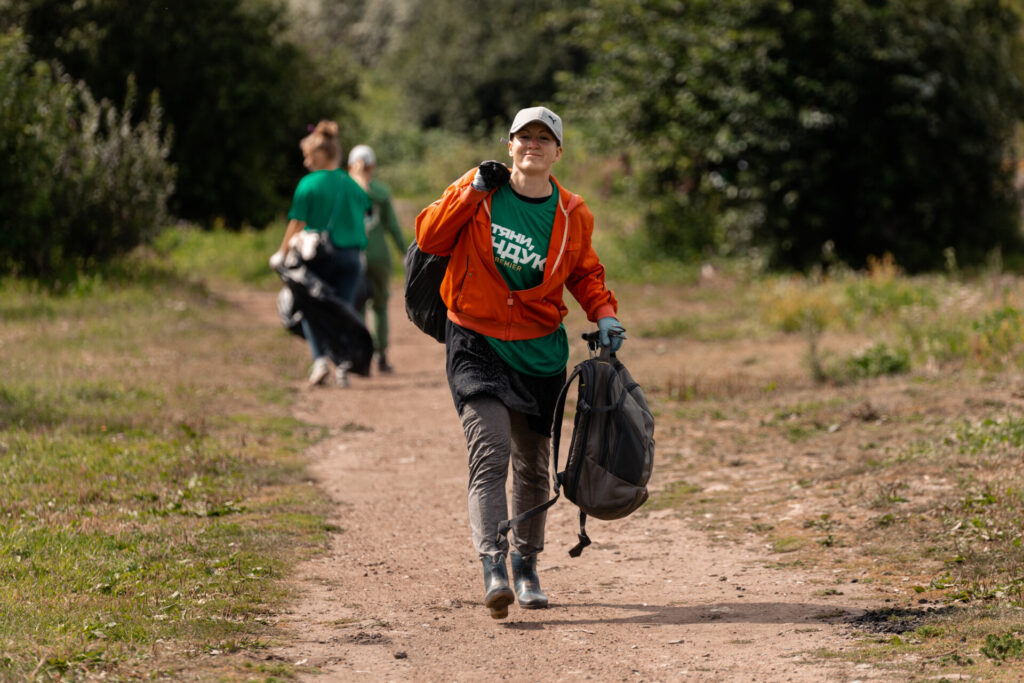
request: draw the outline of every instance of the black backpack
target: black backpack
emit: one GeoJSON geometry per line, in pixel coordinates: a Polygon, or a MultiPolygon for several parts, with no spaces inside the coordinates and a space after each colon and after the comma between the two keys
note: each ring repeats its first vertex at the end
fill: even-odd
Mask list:
{"type": "Polygon", "coordinates": [[[507,535],[512,526],[535,516],[553,505],[563,490],[568,499],[579,507],[579,543],[569,551],[570,556],[578,557],[591,542],[584,529],[587,515],[606,520],[620,519],[638,509],[648,498],[647,484],[652,471],[654,451],[654,420],[643,392],[622,363],[604,346],[596,357],[597,332],[584,334],[591,350],[592,356],[578,364],[567,379],[557,399],[554,418],[552,451],[555,471],[554,497],[545,503],[498,525],[499,537],[507,535]],[[578,393],[575,419],[565,470],[557,472],[562,421],[566,395],[573,381],[578,379],[578,393]]]}

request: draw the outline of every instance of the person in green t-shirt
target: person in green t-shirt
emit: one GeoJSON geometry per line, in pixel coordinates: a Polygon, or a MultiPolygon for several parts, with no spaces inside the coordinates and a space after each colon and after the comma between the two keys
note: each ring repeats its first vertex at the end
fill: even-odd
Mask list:
{"type": "MultiPolygon", "coordinates": [[[[362,274],[361,252],[367,244],[363,218],[371,207],[369,196],[340,166],[342,152],[338,137],[338,123],[324,120],[320,122],[300,143],[305,165],[310,172],[299,181],[288,216],[289,222],[280,247],[271,260],[283,257],[293,237],[302,231],[327,232],[334,248],[332,257],[315,272],[344,301],[353,305],[362,274]]],[[[330,373],[330,365],[322,344],[305,317],[301,327],[312,351],[313,363],[309,379],[310,385],[322,384],[330,373]]],[[[339,386],[348,386],[348,368],[339,365],[334,376],[339,386]]]]}
{"type": "Polygon", "coordinates": [[[363,144],[352,147],[348,159],[348,172],[370,196],[373,206],[366,219],[367,246],[365,250],[366,264],[366,276],[372,288],[371,297],[374,320],[375,345],[378,358],[378,371],[391,372],[392,368],[387,359],[388,335],[389,331],[387,308],[392,267],[391,253],[387,243],[389,238],[400,254],[405,252],[406,246],[391,200],[391,193],[387,185],[373,178],[377,160],[372,148],[363,144]]]}
{"type": "Polygon", "coordinates": [[[563,301],[565,289],[580,304],[588,319],[598,325],[600,344],[614,351],[624,342],[624,330],[617,317],[617,302],[605,283],[604,268],[592,244],[594,218],[583,199],[561,186],[552,174],[552,167],[562,156],[562,118],[544,106],[521,109],[510,124],[508,146],[512,169],[495,160],[485,161],[450,185],[440,198],[422,211],[416,219],[416,243],[424,253],[450,257],[440,293],[448,312],[445,334],[447,376],[466,439],[469,466],[468,503],[471,539],[484,568],[484,603],[493,619],[505,618],[513,601],[527,609],[546,608],[550,602],[540,586],[536,564],[544,548],[545,512],[504,525],[506,521],[549,501],[552,422],[556,400],[565,380],[569,348],[563,320],[568,311],[563,301]],[[511,502],[505,492],[512,464],[511,502]],[[513,586],[509,585],[506,557],[511,561],[513,586]]]}

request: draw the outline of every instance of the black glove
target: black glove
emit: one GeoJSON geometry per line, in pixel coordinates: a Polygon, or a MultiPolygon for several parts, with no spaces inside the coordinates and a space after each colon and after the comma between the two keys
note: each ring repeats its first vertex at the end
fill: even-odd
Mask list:
{"type": "Polygon", "coordinates": [[[474,189],[485,191],[490,191],[498,188],[508,183],[510,176],[510,171],[505,165],[497,161],[489,160],[481,163],[478,167],[474,178],[471,185],[474,189]]]}

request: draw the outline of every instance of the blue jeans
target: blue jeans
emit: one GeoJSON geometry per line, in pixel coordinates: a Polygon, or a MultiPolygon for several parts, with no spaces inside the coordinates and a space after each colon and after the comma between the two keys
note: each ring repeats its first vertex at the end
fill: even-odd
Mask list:
{"type": "MultiPolygon", "coordinates": [[[[337,297],[353,306],[362,274],[361,251],[357,246],[349,248],[336,248],[332,256],[329,260],[314,271],[325,283],[333,289],[337,297]]],[[[312,327],[304,317],[301,323],[304,334],[309,344],[314,360],[326,355],[318,341],[312,327]]]]}

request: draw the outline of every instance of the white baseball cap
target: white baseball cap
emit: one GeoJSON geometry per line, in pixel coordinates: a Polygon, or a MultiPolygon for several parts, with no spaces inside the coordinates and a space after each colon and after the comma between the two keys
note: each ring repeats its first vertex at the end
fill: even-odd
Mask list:
{"type": "Polygon", "coordinates": [[[375,154],[372,148],[364,144],[360,144],[352,148],[348,157],[348,165],[352,165],[362,160],[365,166],[376,166],[376,159],[375,154]]]}
{"type": "Polygon", "coordinates": [[[562,122],[559,116],[547,108],[542,106],[536,106],[520,110],[516,115],[510,129],[510,136],[514,134],[527,125],[534,122],[539,122],[547,126],[555,136],[559,146],[563,138],[562,122]]]}

